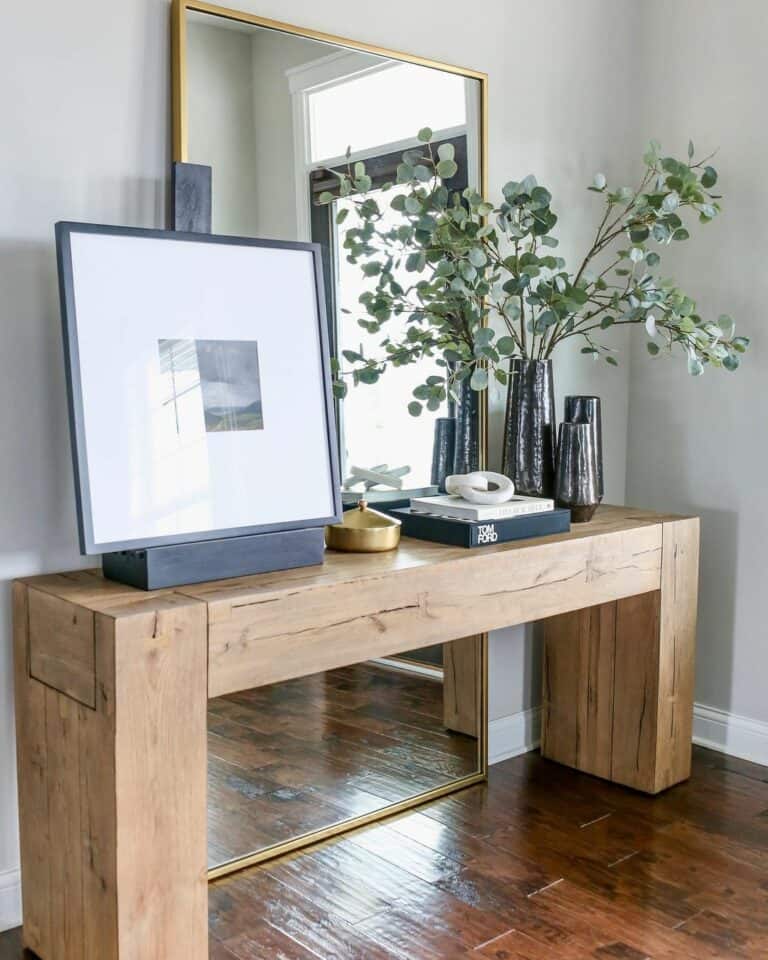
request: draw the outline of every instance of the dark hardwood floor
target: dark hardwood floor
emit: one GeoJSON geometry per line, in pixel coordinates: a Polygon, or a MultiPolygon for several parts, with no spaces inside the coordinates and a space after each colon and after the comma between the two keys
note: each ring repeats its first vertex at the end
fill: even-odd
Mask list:
{"type": "Polygon", "coordinates": [[[274,843],[364,814],[479,770],[477,740],[447,730],[443,725],[443,683],[431,677],[364,663],[210,700],[208,714],[208,835],[209,864],[214,865],[274,843]]]}
{"type": "MultiPolygon", "coordinates": [[[[479,960],[735,960],[768,958],[768,769],[696,748],[692,780],[653,799],[574,772],[531,754],[492,766],[488,785],[472,788],[381,824],[229,877],[210,885],[211,960],[448,960],[473,957],[479,960]]],[[[19,960],[21,954],[17,931],[0,935],[0,960],[19,960]]]]}

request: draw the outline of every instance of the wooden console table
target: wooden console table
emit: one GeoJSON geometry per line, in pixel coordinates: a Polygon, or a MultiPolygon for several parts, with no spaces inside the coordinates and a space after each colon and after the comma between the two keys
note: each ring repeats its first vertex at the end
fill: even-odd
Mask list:
{"type": "Polygon", "coordinates": [[[14,583],[16,695],[25,945],[45,960],[204,960],[208,957],[206,839],[206,698],[531,621],[544,620],[543,752],[548,757],[651,794],[687,778],[690,770],[699,520],[605,506],[590,525],[576,525],[570,534],[470,551],[406,539],[395,554],[328,554],[325,565],[147,594],[84,571],[31,578],[14,583]]]}

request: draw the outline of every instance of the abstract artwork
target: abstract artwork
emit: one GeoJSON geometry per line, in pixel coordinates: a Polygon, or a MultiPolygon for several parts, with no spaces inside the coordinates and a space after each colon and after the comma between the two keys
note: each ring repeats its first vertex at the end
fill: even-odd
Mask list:
{"type": "Polygon", "coordinates": [[[203,415],[206,432],[260,430],[264,429],[264,421],[259,370],[259,354],[257,341],[169,339],[158,340],[160,366],[164,381],[165,403],[173,408],[177,432],[181,435],[180,407],[187,397],[199,405],[203,415]]]}

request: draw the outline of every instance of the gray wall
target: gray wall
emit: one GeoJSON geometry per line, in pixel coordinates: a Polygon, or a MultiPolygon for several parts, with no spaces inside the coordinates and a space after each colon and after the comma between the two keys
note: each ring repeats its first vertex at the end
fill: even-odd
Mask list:
{"type": "Polygon", "coordinates": [[[214,172],[213,232],[233,235],[252,235],[256,232],[257,212],[257,198],[254,190],[242,190],[240,185],[252,182],[252,171],[256,164],[256,148],[253,87],[251,80],[252,61],[251,57],[252,39],[250,33],[228,28],[193,22],[188,27],[189,158],[194,162],[210,165],[214,172]]]}
{"type": "Polygon", "coordinates": [[[265,235],[280,239],[297,240],[296,193],[292,104],[286,70],[327,55],[330,49],[313,41],[288,35],[279,36],[270,31],[258,31],[252,38],[252,72],[256,137],[256,167],[254,184],[259,200],[259,229],[265,235]]]}
{"type": "Polygon", "coordinates": [[[257,235],[279,239],[297,239],[292,106],[286,70],[327,54],[329,48],[317,42],[254,27],[235,29],[219,19],[209,17],[204,21],[197,17],[188,27],[189,124],[189,160],[213,167],[213,231],[233,235],[257,235]]]}
{"type": "MultiPolygon", "coordinates": [[[[10,653],[9,580],[15,576],[87,565],[77,548],[52,237],[53,222],[62,218],[151,226],[164,224],[170,148],[168,3],[164,0],[126,0],[118,4],[81,0],[63,4],[48,0],[41,5],[16,3],[4,11],[0,42],[0,104],[4,148],[0,153],[0,264],[3,346],[0,358],[1,425],[0,614],[0,903],[18,865],[10,653]]],[[[553,191],[559,211],[568,211],[560,232],[565,253],[586,243],[594,224],[593,196],[583,190],[596,170],[625,175],[629,165],[630,114],[626,106],[635,91],[632,54],[640,5],[630,0],[550,0],[546,4],[485,0],[481,17],[469,15],[465,0],[443,0],[437,21],[432,6],[414,7],[410,0],[389,0],[387,18],[372,19],[368,5],[337,0],[320,5],[309,0],[240,0],[245,7],[265,15],[489,71],[491,88],[490,125],[491,186],[496,190],[508,179],[534,171],[553,191]],[[539,37],[541,42],[520,42],[520,37],[539,37]]],[[[556,372],[560,391],[593,391],[605,397],[608,490],[611,500],[624,498],[627,372],[600,368],[576,354],[559,357],[556,372]]],[[[511,714],[527,703],[534,659],[517,632],[492,646],[492,716],[511,714]]],[[[500,397],[493,395],[494,440],[502,417],[500,397]]],[[[19,920],[0,911],[0,922],[19,920]]],[[[748,380],[730,388],[745,392],[748,380]]],[[[750,576],[743,560],[738,576],[750,576]]],[[[727,495],[717,501],[733,510],[727,495]]]]}
{"type": "Polygon", "coordinates": [[[722,172],[718,191],[724,194],[722,217],[694,234],[691,242],[681,245],[664,261],[706,316],[728,313],[737,318],[737,331],[752,338],[752,347],[736,376],[713,370],[696,379],[686,376],[683,360],[650,362],[640,337],[632,357],[628,455],[628,498],[629,502],[702,515],[702,550],[696,700],[706,705],[768,723],[768,634],[765,611],[768,529],[766,494],[768,401],[765,320],[768,284],[765,256],[768,245],[768,192],[765,187],[765,160],[768,150],[765,116],[765,51],[768,44],[768,7],[760,0],[739,0],[727,4],[711,0],[652,1],[645,5],[648,34],[638,37],[647,71],[643,87],[644,130],[661,140],[666,150],[683,153],[690,135],[703,153],[720,148],[712,162],[722,172]]]}
{"type": "Polygon", "coordinates": [[[0,504],[0,870],[0,922],[19,918],[8,915],[10,895],[4,896],[18,863],[11,677],[10,578],[26,574],[84,566],[77,544],[53,245],[53,223],[58,219],[76,219],[150,226],[162,224],[165,214],[165,178],[169,160],[168,7],[162,0],[134,0],[113,5],[93,0],[4,5],[0,41],[0,113],[3,145],[0,151],[0,300],[2,343],[0,354],[0,504]]]}

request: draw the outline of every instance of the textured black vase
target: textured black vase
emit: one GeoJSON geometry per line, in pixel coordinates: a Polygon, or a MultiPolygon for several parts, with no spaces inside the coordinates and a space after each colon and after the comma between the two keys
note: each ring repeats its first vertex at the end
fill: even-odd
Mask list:
{"type": "Polygon", "coordinates": [[[601,404],[599,397],[578,395],[579,396],[566,396],[564,406],[564,421],[574,423],[588,423],[592,426],[597,463],[598,491],[601,500],[604,495],[604,477],[602,431],[601,404]]]}
{"type": "Polygon", "coordinates": [[[441,493],[445,493],[445,477],[454,472],[456,422],[455,417],[442,417],[435,419],[433,451],[431,474],[431,483],[438,486],[441,493]]]}
{"type": "Polygon", "coordinates": [[[601,499],[598,486],[597,454],[593,426],[589,423],[575,423],[563,422],[559,429],[555,499],[558,507],[570,508],[572,521],[577,523],[591,520],[601,499]]]}
{"type": "Polygon", "coordinates": [[[468,378],[461,381],[459,387],[459,397],[455,404],[455,441],[454,450],[453,473],[461,474],[479,470],[479,411],[480,405],[479,392],[471,389],[468,378]]]}
{"type": "Polygon", "coordinates": [[[534,360],[514,359],[511,365],[504,433],[502,472],[513,480],[516,493],[529,496],[552,497],[554,489],[555,446],[555,416],[552,366],[550,360],[534,360]]]}

